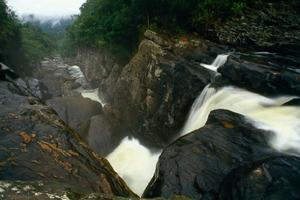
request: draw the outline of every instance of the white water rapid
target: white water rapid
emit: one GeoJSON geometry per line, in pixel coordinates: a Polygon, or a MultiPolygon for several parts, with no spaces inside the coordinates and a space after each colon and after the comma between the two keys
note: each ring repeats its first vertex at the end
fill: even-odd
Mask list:
{"type": "Polygon", "coordinates": [[[211,65],[201,63],[200,65],[203,67],[204,67],[208,69],[216,72],[219,67],[225,64],[227,60],[229,55],[221,54],[223,55],[218,55],[217,57],[212,64],[209,64],[211,65]]]}
{"type": "Polygon", "coordinates": [[[94,101],[100,102],[99,103],[103,106],[101,107],[105,106],[105,103],[101,100],[99,96],[99,92],[98,87],[97,89],[91,90],[82,90],[80,91],[82,96],[85,98],[88,98],[94,101]]]}
{"type": "Polygon", "coordinates": [[[156,165],[161,152],[154,153],[150,152],[150,150],[140,144],[138,140],[134,139],[129,139],[127,136],[121,143],[111,154],[107,156],[107,159],[116,171],[126,182],[131,189],[137,194],[141,196],[148,183],[149,183],[155,171],[156,165]]]}
{"type": "Polygon", "coordinates": [[[211,111],[219,109],[226,109],[243,115],[249,118],[256,128],[274,131],[275,135],[270,142],[271,146],[279,151],[292,150],[300,153],[300,107],[294,106],[281,106],[285,103],[295,98],[293,97],[286,96],[274,98],[268,98],[255,93],[234,87],[225,87],[218,90],[207,86],[193,104],[190,114],[182,132],[182,136],[204,126],[211,111]]]}

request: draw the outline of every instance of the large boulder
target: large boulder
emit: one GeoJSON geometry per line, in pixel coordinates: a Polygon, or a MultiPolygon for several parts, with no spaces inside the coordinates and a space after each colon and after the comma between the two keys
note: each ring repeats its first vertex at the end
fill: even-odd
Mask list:
{"type": "Polygon", "coordinates": [[[299,180],[300,174],[299,170],[300,166],[300,159],[297,157],[290,157],[283,156],[277,157],[270,158],[266,160],[262,160],[247,166],[243,166],[236,169],[227,176],[222,184],[220,191],[220,200],[250,200],[263,199],[267,200],[282,199],[286,199],[293,200],[300,199],[300,194],[299,190],[300,186],[300,182],[299,180]]]}
{"type": "MultiPolygon", "coordinates": [[[[212,112],[207,123],[204,127],[193,132],[179,139],[165,149],[160,157],[156,172],[144,193],[143,197],[169,197],[173,194],[178,194],[187,196],[193,199],[218,199],[220,194],[221,187],[227,187],[222,185],[227,178],[235,169],[248,170],[249,166],[259,166],[274,162],[267,159],[282,155],[270,147],[269,140],[273,133],[255,128],[249,120],[240,115],[227,111],[218,110],[212,112]]],[[[300,190],[295,190],[294,187],[289,189],[289,185],[294,184],[295,180],[285,172],[292,169],[296,169],[299,164],[299,159],[293,160],[295,158],[285,158],[292,165],[281,163],[281,168],[275,172],[269,175],[275,179],[268,177],[269,185],[277,183],[278,177],[284,177],[286,181],[281,181],[280,187],[276,188],[276,193],[285,192],[295,192],[300,196],[300,190]]],[[[258,191],[260,186],[256,186],[249,174],[244,177],[245,182],[243,186],[246,188],[250,185],[255,188],[251,191],[258,191]]],[[[267,175],[260,180],[255,180],[257,184],[267,188],[267,175]]],[[[238,189],[234,182],[231,187],[224,190],[224,195],[232,188],[232,195],[238,189]]],[[[245,193],[242,199],[256,199],[245,193]]],[[[261,191],[258,195],[262,195],[265,191],[261,191]]],[[[296,182],[299,186],[299,178],[296,182]]],[[[239,176],[238,173],[233,176],[239,176]]]]}
{"type": "Polygon", "coordinates": [[[300,61],[298,58],[287,57],[283,57],[279,55],[268,54],[262,55],[253,55],[250,54],[246,56],[231,56],[225,64],[226,65],[221,66],[218,70],[222,75],[225,78],[231,81],[232,83],[241,87],[245,87],[250,90],[251,90],[265,94],[271,94],[276,95],[281,94],[300,95],[300,67],[299,69],[300,61]]]}
{"type": "Polygon", "coordinates": [[[48,100],[47,103],[50,106],[56,111],[61,119],[67,124],[75,130],[80,133],[82,137],[85,137],[87,133],[86,126],[91,117],[98,115],[102,113],[102,108],[101,104],[95,101],[93,101],[87,98],[84,98],[80,95],[76,96],[74,96],[60,97],[48,100]]]}
{"type": "Polygon", "coordinates": [[[13,181],[17,180],[24,181],[48,181],[52,182],[65,183],[74,187],[78,187],[86,191],[93,192],[97,192],[128,197],[134,197],[135,195],[127,186],[124,182],[114,171],[106,159],[98,156],[90,150],[80,138],[78,134],[68,127],[57,115],[53,109],[41,103],[35,98],[19,95],[13,92],[14,85],[7,82],[0,82],[0,150],[0,158],[1,162],[0,173],[1,180],[8,181],[13,181]]]}

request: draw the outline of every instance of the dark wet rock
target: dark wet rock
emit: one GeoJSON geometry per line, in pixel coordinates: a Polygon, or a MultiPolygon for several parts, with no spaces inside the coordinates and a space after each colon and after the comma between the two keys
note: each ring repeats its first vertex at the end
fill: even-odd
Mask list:
{"type": "Polygon", "coordinates": [[[246,59],[239,57],[234,56],[229,58],[226,64],[218,69],[222,76],[230,80],[232,83],[241,87],[245,87],[250,90],[255,90],[253,91],[269,94],[288,94],[295,95],[300,94],[300,74],[297,70],[297,66],[285,66],[281,63],[273,64],[263,59],[257,59],[255,63],[252,58],[252,60],[246,59]]]}
{"type": "Polygon", "coordinates": [[[87,98],[84,98],[80,95],[77,96],[59,97],[47,101],[47,104],[53,108],[58,114],[61,119],[67,124],[75,130],[80,133],[82,137],[86,137],[87,131],[85,128],[86,122],[87,124],[90,119],[90,118],[101,113],[102,112],[102,108],[101,104],[95,101],[93,101],[87,98]]]}
{"type": "Polygon", "coordinates": [[[250,166],[243,166],[238,168],[234,170],[225,178],[220,191],[220,200],[252,200],[263,199],[267,200],[282,199],[295,200],[300,199],[300,179],[299,181],[300,174],[299,170],[300,166],[300,159],[296,157],[288,157],[278,157],[270,158],[266,160],[261,160],[255,163],[250,166]]]}
{"type": "Polygon", "coordinates": [[[22,96],[12,92],[11,88],[15,86],[7,82],[0,82],[0,150],[0,161],[1,159],[0,174],[1,180],[10,181],[46,181],[64,183],[91,192],[97,192],[128,197],[135,196],[126,185],[122,179],[115,173],[106,159],[98,156],[90,150],[80,138],[78,134],[68,127],[57,115],[54,110],[47,106],[40,103],[38,99],[32,97],[22,96]]]}
{"type": "MultiPolygon", "coordinates": [[[[193,132],[179,139],[165,149],[160,157],[156,172],[152,180],[145,191],[143,196],[148,198],[161,196],[168,197],[173,194],[179,194],[187,196],[193,199],[218,199],[219,192],[222,184],[226,177],[235,169],[244,165],[249,165],[265,159],[279,155],[276,151],[271,148],[268,143],[269,139],[273,133],[266,131],[257,129],[247,120],[243,116],[227,111],[219,110],[212,112],[207,123],[204,127],[193,132]]],[[[279,187],[277,192],[281,191],[279,187]]]]}
{"type": "Polygon", "coordinates": [[[15,72],[15,71],[4,64],[2,63],[0,63],[0,80],[4,81],[7,80],[13,80],[18,78],[19,77],[15,72]]]}
{"type": "Polygon", "coordinates": [[[300,106],[300,98],[296,98],[284,104],[284,106],[300,106]]]}
{"type": "Polygon", "coordinates": [[[248,49],[251,48],[259,51],[264,50],[279,52],[283,52],[289,54],[299,55],[300,39],[300,22],[299,1],[275,1],[269,2],[261,1],[251,5],[242,13],[240,17],[234,17],[226,22],[221,24],[216,28],[215,33],[219,42],[235,46],[244,47],[248,49]]]}

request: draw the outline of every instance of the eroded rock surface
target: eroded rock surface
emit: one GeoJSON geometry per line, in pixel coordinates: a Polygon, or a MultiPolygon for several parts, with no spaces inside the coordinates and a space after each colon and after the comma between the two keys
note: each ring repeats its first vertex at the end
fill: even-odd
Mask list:
{"type": "Polygon", "coordinates": [[[0,174],[1,180],[5,180],[10,181],[14,180],[29,181],[48,181],[64,183],[76,187],[92,192],[98,192],[106,194],[123,196],[128,197],[134,197],[135,195],[126,185],[122,179],[115,173],[108,162],[103,158],[98,156],[94,153],[80,140],[79,135],[67,126],[50,107],[42,104],[35,98],[21,95],[14,93],[15,86],[8,82],[0,82],[0,161],[1,159],[0,174]]]}

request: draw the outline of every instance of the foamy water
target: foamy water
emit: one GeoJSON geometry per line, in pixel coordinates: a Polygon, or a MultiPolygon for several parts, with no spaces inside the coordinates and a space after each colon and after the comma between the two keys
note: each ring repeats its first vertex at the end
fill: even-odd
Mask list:
{"type": "Polygon", "coordinates": [[[270,144],[272,147],[280,151],[283,151],[292,149],[300,153],[300,107],[294,106],[281,106],[285,103],[296,97],[285,96],[277,98],[268,98],[258,94],[234,87],[225,87],[217,91],[213,88],[207,87],[205,89],[195,102],[190,112],[190,114],[182,132],[183,135],[200,128],[204,126],[211,111],[221,109],[229,110],[243,115],[249,117],[254,125],[258,128],[275,131],[275,136],[271,139],[270,144]]]}
{"type": "Polygon", "coordinates": [[[148,183],[149,183],[155,171],[156,165],[161,152],[156,153],[152,153],[145,147],[140,144],[138,140],[134,139],[130,139],[127,137],[122,140],[120,145],[110,154],[107,157],[108,160],[113,167],[116,171],[126,182],[131,189],[136,193],[141,196],[148,183]]]}
{"type": "Polygon", "coordinates": [[[225,64],[227,61],[229,55],[221,54],[223,55],[218,55],[216,59],[214,60],[212,64],[208,65],[210,64],[207,64],[201,63],[201,66],[206,68],[208,69],[216,72],[218,68],[225,64]]]}
{"type": "Polygon", "coordinates": [[[99,88],[92,90],[83,90],[82,89],[81,94],[84,98],[88,98],[94,101],[97,101],[98,102],[103,106],[106,104],[100,99],[98,89],[99,88]]]}

